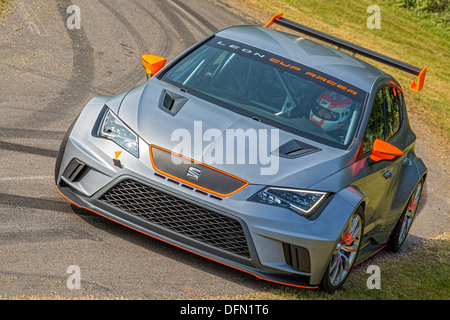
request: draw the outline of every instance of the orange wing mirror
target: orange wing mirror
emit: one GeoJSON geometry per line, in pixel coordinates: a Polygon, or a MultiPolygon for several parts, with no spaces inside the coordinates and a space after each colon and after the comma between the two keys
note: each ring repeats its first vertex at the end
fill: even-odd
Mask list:
{"type": "Polygon", "coordinates": [[[155,74],[165,66],[166,60],[165,58],[154,55],[148,54],[144,54],[146,55],[142,55],[142,63],[145,69],[147,74],[147,78],[155,74]]]}
{"type": "Polygon", "coordinates": [[[402,151],[396,147],[382,140],[378,139],[376,139],[373,144],[372,153],[370,157],[370,162],[373,163],[383,160],[391,160],[398,156],[403,155],[402,151]]]}

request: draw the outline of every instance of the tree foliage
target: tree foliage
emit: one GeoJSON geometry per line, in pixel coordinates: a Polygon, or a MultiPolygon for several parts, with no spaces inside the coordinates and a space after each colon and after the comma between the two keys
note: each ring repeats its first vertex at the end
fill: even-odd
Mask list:
{"type": "Polygon", "coordinates": [[[389,0],[395,2],[397,6],[407,9],[416,13],[418,16],[432,20],[435,26],[440,27],[447,30],[450,30],[450,0],[389,0]]]}

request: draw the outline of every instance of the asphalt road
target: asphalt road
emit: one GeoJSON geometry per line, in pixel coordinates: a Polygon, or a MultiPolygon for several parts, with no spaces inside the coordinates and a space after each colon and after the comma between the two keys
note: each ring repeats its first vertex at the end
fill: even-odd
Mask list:
{"type": "MultiPolygon", "coordinates": [[[[221,2],[206,0],[96,0],[38,0],[32,1],[16,0],[9,11],[0,22],[0,297],[36,296],[49,297],[118,297],[140,299],[188,298],[247,294],[269,290],[278,286],[215,263],[140,234],[90,213],[77,211],[56,192],[53,179],[55,157],[65,131],[90,98],[96,95],[115,95],[146,80],[140,59],[141,54],[152,53],[172,59],[190,45],[219,29],[248,22],[244,16],[237,15],[221,2]],[[80,289],[68,289],[67,282],[69,277],[68,268],[73,265],[78,266],[82,277],[80,289]],[[67,22],[74,12],[67,13],[67,8],[74,3],[81,9],[80,29],[68,29],[67,22]]],[[[444,166],[435,161],[425,146],[418,145],[419,153],[428,158],[434,171],[430,175],[421,214],[411,232],[406,250],[422,238],[429,238],[448,229],[447,200],[439,191],[447,189],[446,178],[438,173],[444,166]]]]}

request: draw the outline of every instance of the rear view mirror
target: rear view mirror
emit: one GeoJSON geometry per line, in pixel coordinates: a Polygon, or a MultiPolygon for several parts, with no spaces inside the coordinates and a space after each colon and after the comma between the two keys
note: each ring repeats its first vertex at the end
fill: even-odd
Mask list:
{"type": "Polygon", "coordinates": [[[144,54],[146,55],[142,55],[142,63],[145,69],[147,74],[147,78],[155,74],[161,69],[163,68],[166,62],[166,59],[158,56],[149,54],[144,54]]]}
{"type": "Polygon", "coordinates": [[[383,160],[391,160],[398,156],[403,155],[403,152],[399,149],[392,145],[382,140],[378,139],[376,139],[373,144],[372,153],[370,157],[370,162],[373,163],[383,160]]]}

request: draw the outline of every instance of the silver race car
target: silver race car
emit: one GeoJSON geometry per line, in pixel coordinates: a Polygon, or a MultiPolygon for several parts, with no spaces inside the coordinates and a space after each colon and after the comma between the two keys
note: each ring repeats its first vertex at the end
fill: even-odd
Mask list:
{"type": "Polygon", "coordinates": [[[169,63],[162,57],[147,54],[142,57],[149,81],[113,97],[97,96],[89,102],[68,130],[56,161],[55,178],[58,192],[70,202],[130,228],[204,257],[272,282],[307,288],[339,289],[347,278],[352,267],[383,248],[397,251],[404,242],[417,211],[427,172],[425,165],[414,151],[416,137],[409,125],[402,88],[392,76],[353,56],[358,54],[418,76],[409,89],[418,91],[423,87],[426,71],[315,30],[284,18],[278,13],[264,27],[238,26],[219,31],[193,46],[169,63]],[[269,28],[273,23],[308,36],[311,40],[269,28]]]}

